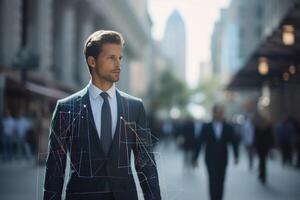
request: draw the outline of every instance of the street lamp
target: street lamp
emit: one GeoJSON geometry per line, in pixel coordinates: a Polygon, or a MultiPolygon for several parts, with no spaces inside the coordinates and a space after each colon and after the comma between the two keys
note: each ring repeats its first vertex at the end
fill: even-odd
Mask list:
{"type": "Polygon", "coordinates": [[[290,65],[288,71],[289,69],[289,73],[292,75],[294,75],[296,72],[296,67],[294,65],[290,65]]]}
{"type": "Polygon", "coordinates": [[[291,25],[284,25],[283,28],[282,39],[284,44],[290,46],[288,45],[293,45],[295,42],[294,27],[291,25]]]}
{"type": "Polygon", "coordinates": [[[288,81],[290,77],[289,73],[287,72],[286,71],[283,75],[283,79],[286,81],[288,81]]]}
{"type": "Polygon", "coordinates": [[[268,59],[265,57],[260,57],[259,60],[258,70],[261,75],[267,75],[269,71],[268,59]]]}

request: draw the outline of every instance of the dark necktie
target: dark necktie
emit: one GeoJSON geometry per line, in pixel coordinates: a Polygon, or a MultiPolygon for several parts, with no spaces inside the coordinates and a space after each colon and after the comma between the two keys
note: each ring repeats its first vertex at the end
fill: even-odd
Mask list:
{"type": "Polygon", "coordinates": [[[103,102],[101,114],[101,141],[103,148],[105,154],[107,155],[112,141],[112,125],[111,112],[109,103],[108,98],[108,94],[105,92],[103,92],[100,94],[104,101],[103,102]]]}

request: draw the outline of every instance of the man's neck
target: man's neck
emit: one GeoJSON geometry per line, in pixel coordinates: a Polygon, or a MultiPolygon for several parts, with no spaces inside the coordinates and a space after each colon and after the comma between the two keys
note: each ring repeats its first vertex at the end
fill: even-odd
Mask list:
{"type": "Polygon", "coordinates": [[[106,91],[110,89],[113,85],[113,84],[112,82],[97,80],[92,78],[91,81],[94,85],[103,91],[106,91]]]}

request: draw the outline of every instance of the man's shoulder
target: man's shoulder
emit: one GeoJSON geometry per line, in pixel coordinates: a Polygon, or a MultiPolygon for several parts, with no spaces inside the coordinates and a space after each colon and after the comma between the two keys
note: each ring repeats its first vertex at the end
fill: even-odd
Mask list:
{"type": "Polygon", "coordinates": [[[57,104],[62,105],[72,103],[76,101],[84,95],[86,94],[87,90],[87,88],[85,88],[81,90],[66,97],[62,99],[59,99],[57,102],[57,104]]]}
{"type": "Polygon", "coordinates": [[[122,97],[128,101],[138,103],[142,103],[142,99],[129,94],[119,90],[116,91],[120,94],[121,98],[122,97]]]}

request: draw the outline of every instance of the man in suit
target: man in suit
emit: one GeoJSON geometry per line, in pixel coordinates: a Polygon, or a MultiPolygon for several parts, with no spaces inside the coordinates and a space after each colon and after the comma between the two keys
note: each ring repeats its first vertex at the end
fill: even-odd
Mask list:
{"type": "Polygon", "coordinates": [[[131,151],[134,155],[135,167],[145,200],[156,200],[161,199],[157,171],[152,148],[151,135],[147,127],[145,110],[141,100],[118,90],[114,85],[119,79],[124,40],[121,34],[115,31],[101,30],[90,35],[85,43],[84,52],[91,76],[91,80],[86,88],[64,99],[58,101],[51,122],[49,142],[49,153],[46,164],[46,170],[44,190],[44,200],[61,200],[65,174],[66,160],[70,160],[70,172],[66,189],[66,200],[138,200],[137,192],[131,169],[131,151]]]}
{"type": "Polygon", "coordinates": [[[189,118],[190,119],[186,119],[182,128],[182,133],[184,137],[184,165],[187,169],[191,167],[192,167],[193,162],[192,164],[193,158],[192,160],[194,149],[195,144],[194,129],[194,123],[193,119],[189,118]]]}
{"type": "Polygon", "coordinates": [[[238,162],[238,146],[233,127],[227,123],[224,119],[224,107],[221,105],[215,105],[213,108],[213,118],[212,122],[205,124],[202,128],[202,132],[199,137],[197,150],[194,156],[194,163],[196,163],[201,149],[201,145],[205,144],[206,153],[205,160],[207,168],[209,178],[209,182],[210,200],[221,200],[223,196],[223,192],[225,176],[228,157],[228,152],[227,148],[228,144],[232,144],[236,165],[238,162]]]}
{"type": "Polygon", "coordinates": [[[266,184],[267,176],[267,157],[272,147],[274,142],[273,137],[272,128],[270,124],[265,117],[260,114],[256,115],[255,126],[254,144],[259,160],[259,177],[258,177],[262,184],[266,184]]]}
{"type": "Polygon", "coordinates": [[[197,167],[198,165],[197,158],[195,157],[198,157],[199,153],[199,143],[200,137],[202,133],[203,128],[205,124],[204,121],[197,119],[194,121],[194,128],[193,132],[194,138],[193,146],[192,161],[191,160],[192,164],[193,167],[197,167]]]}

